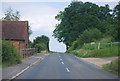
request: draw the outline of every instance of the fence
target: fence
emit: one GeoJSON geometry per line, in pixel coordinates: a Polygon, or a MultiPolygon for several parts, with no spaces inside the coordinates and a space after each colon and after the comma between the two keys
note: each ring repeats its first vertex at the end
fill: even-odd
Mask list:
{"type": "Polygon", "coordinates": [[[97,44],[97,46],[98,49],[106,47],[110,47],[111,45],[111,47],[114,46],[119,45],[120,43],[120,42],[116,42],[104,43],[100,43],[99,41],[98,45],[97,43],[90,43],[94,45],[96,44],[97,44]]]}
{"type": "Polygon", "coordinates": [[[35,54],[37,54],[37,49],[35,48],[26,48],[24,49],[20,49],[20,56],[24,58],[31,56],[35,54]]]}

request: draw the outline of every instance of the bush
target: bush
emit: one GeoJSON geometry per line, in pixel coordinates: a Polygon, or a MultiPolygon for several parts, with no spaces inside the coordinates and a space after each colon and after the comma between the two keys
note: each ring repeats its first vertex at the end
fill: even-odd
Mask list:
{"type": "Polygon", "coordinates": [[[13,64],[16,64],[21,63],[20,55],[19,54],[15,46],[8,42],[4,41],[2,41],[2,61],[3,65],[9,66],[13,64]]]}
{"type": "Polygon", "coordinates": [[[85,55],[89,52],[90,52],[90,50],[80,49],[76,49],[78,50],[68,51],[68,53],[70,53],[79,57],[89,57],[85,55]]]}
{"type": "Polygon", "coordinates": [[[97,40],[99,40],[104,36],[102,34],[98,29],[94,28],[95,29],[90,29],[86,30],[79,36],[79,40],[81,45],[85,43],[89,43],[97,40]]]}
{"type": "MultiPolygon", "coordinates": [[[[99,40],[103,37],[103,34],[96,28],[93,29],[92,27],[92,29],[88,29],[83,32],[76,41],[74,41],[69,49],[70,50],[74,50],[82,47],[84,43],[88,43],[93,42],[99,40]]],[[[91,45],[93,48],[91,49],[95,48],[91,45]]],[[[89,46],[90,46],[90,45],[89,44],[89,46]]]]}
{"type": "Polygon", "coordinates": [[[86,44],[81,47],[83,49],[89,50],[93,50],[97,48],[98,44],[86,44]]]}
{"type": "Polygon", "coordinates": [[[47,50],[47,48],[45,44],[43,43],[39,43],[35,45],[35,49],[36,47],[38,49],[38,53],[39,53],[44,50],[47,50]]]}
{"type": "Polygon", "coordinates": [[[80,48],[79,44],[79,40],[77,40],[73,42],[72,45],[67,51],[71,51],[77,49],[79,46],[80,48]]]}

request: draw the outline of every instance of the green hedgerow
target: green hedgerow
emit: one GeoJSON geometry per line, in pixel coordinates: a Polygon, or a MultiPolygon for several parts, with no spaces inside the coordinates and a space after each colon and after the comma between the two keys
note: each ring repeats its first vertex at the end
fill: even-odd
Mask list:
{"type": "Polygon", "coordinates": [[[3,41],[2,42],[2,61],[3,65],[9,66],[13,64],[16,64],[21,63],[20,55],[19,55],[18,51],[14,45],[9,42],[3,41]]]}

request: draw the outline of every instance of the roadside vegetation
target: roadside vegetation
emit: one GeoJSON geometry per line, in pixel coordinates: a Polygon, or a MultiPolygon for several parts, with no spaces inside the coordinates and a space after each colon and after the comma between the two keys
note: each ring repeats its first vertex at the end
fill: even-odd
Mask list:
{"type": "Polygon", "coordinates": [[[106,57],[117,57],[119,53],[118,50],[119,52],[118,47],[119,47],[118,44],[110,46],[112,45],[105,43],[103,43],[101,44],[99,50],[98,47],[98,43],[96,44],[86,44],[81,47],[81,48],[73,50],[70,49],[66,52],[68,52],[75,55],[79,57],[97,57],[101,58],[106,57]]]}
{"type": "Polygon", "coordinates": [[[37,48],[37,52],[40,53],[43,51],[45,52],[49,52],[49,37],[48,37],[44,35],[40,36],[39,36],[34,39],[33,42],[29,42],[29,44],[32,46],[30,47],[37,48]]]}
{"type": "MultiPolygon", "coordinates": [[[[2,49],[1,47],[2,51],[1,55],[2,53],[1,57],[2,55],[1,59],[2,57],[2,64],[0,66],[2,68],[4,68],[12,65],[21,63],[22,58],[21,57],[18,50],[14,45],[9,42],[4,40],[3,38],[0,44],[1,46],[2,44],[2,49]]],[[[2,16],[2,20],[1,18],[0,20],[7,21],[20,21],[21,17],[20,19],[21,16],[19,11],[13,10],[10,6],[5,12],[3,18],[2,16]]],[[[28,35],[30,36],[32,33],[31,27],[29,25],[28,27],[28,35]]]]}
{"type": "Polygon", "coordinates": [[[111,63],[107,64],[104,65],[103,68],[104,69],[107,71],[111,72],[119,76],[120,78],[120,71],[119,67],[120,63],[120,57],[119,59],[113,60],[111,63]]]}
{"type": "Polygon", "coordinates": [[[21,63],[21,58],[16,47],[12,44],[10,42],[2,41],[2,66],[3,68],[9,66],[14,65],[12,64],[17,64],[21,63]]]}

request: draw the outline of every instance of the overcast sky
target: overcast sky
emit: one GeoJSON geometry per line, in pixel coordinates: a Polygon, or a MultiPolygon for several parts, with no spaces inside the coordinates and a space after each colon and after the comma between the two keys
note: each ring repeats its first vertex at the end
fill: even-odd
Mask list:
{"type": "MultiPolygon", "coordinates": [[[[12,7],[13,10],[17,10],[20,11],[21,16],[21,20],[28,20],[29,22],[29,24],[33,32],[31,36],[30,37],[31,42],[32,40],[36,38],[35,37],[39,36],[44,35],[48,36],[50,39],[50,50],[54,51],[65,52],[65,45],[63,43],[59,43],[53,36],[52,38],[53,30],[55,29],[55,25],[59,22],[56,20],[55,21],[55,16],[60,12],[58,11],[63,11],[65,7],[66,7],[70,4],[71,0],[29,0],[31,1],[27,0],[4,0],[4,3],[2,0],[2,8],[0,8],[1,9],[3,9],[0,12],[2,12],[2,14],[0,14],[0,17],[3,17],[4,16],[4,12],[9,8],[7,7],[12,7]]],[[[84,0],[85,3],[87,1],[95,3],[99,5],[103,5],[108,4],[110,5],[110,8],[116,7],[114,6],[117,4],[118,0],[101,0],[101,2],[98,0],[84,0]]],[[[1,3],[0,5],[1,7],[1,3]]]]}

